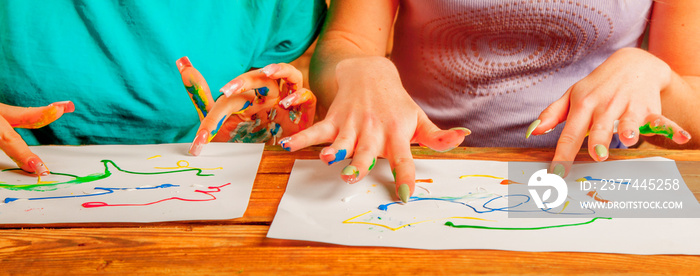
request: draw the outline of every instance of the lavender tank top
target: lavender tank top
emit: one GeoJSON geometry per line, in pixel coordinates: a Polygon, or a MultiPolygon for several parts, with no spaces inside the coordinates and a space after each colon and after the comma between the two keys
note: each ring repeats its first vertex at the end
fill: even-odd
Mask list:
{"type": "MultiPolygon", "coordinates": [[[[560,124],[549,134],[524,138],[527,128],[547,106],[562,96],[569,87],[586,76],[614,52],[624,47],[638,47],[649,17],[653,0],[509,0],[501,1],[479,0],[401,0],[398,17],[395,26],[394,45],[391,57],[398,69],[404,86],[417,103],[437,125],[444,129],[463,125],[474,132],[464,140],[463,146],[540,147],[555,147],[564,124],[560,124]]],[[[619,141],[614,137],[611,147],[619,147],[619,141]]]]}

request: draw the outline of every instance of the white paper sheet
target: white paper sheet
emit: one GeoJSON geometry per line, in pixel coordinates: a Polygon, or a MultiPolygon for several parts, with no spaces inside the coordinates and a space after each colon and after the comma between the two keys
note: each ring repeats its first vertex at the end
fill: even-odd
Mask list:
{"type": "MultiPolygon", "coordinates": [[[[268,234],[270,238],[303,240],[360,246],[384,246],[429,249],[487,249],[529,251],[560,251],[647,254],[700,254],[700,220],[697,215],[700,206],[683,181],[673,161],[662,158],[649,158],[647,163],[635,161],[632,174],[644,176],[644,172],[653,172],[664,177],[681,179],[674,196],[683,201],[683,209],[695,214],[695,218],[618,218],[593,220],[590,216],[578,217],[575,199],[593,198],[570,189],[570,203],[560,215],[555,209],[545,218],[511,218],[506,211],[492,210],[494,206],[514,206],[500,201],[509,192],[508,185],[499,184],[502,180],[478,175],[498,176],[508,178],[507,162],[463,160],[416,160],[416,179],[432,179],[434,183],[418,183],[414,196],[425,198],[441,198],[449,200],[415,200],[405,204],[395,203],[393,178],[386,160],[380,160],[367,178],[356,184],[347,184],[339,178],[339,172],[349,161],[330,167],[317,160],[296,160],[288,185],[268,234]],[[481,226],[491,229],[455,228],[445,225],[448,220],[457,225],[481,226]],[[659,166],[660,160],[671,166],[659,166]],[[546,228],[555,225],[571,225],[562,227],[546,228]],[[380,210],[382,204],[388,204],[385,210],[380,210]],[[528,228],[519,231],[512,228],[528,228]],[[484,208],[490,204],[492,209],[484,208]]],[[[570,175],[565,179],[569,187],[575,187],[577,178],[593,174],[601,178],[616,177],[620,174],[631,173],[627,161],[606,161],[608,162],[575,165],[570,175]]],[[[531,163],[530,168],[510,177],[523,183],[536,171],[547,168],[547,163],[531,163]]],[[[616,200],[618,195],[601,191],[600,198],[616,200]]],[[[605,210],[597,210],[602,216],[605,210]]]]}
{"type": "Polygon", "coordinates": [[[195,157],[188,154],[189,144],[132,145],[66,146],[41,146],[31,147],[32,151],[40,156],[53,174],[38,179],[35,175],[16,170],[16,164],[3,154],[0,158],[0,224],[30,224],[96,222],[148,222],[194,220],[220,220],[241,217],[246,209],[264,146],[263,144],[211,143],[205,147],[200,156],[195,157]]]}

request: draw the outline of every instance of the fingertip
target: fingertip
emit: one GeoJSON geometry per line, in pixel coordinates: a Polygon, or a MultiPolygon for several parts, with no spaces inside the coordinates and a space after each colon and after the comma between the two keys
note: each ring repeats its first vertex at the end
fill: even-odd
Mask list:
{"type": "Polygon", "coordinates": [[[281,67],[279,64],[269,64],[261,69],[260,71],[268,77],[270,77],[279,71],[281,67]]]}
{"type": "Polygon", "coordinates": [[[231,95],[240,91],[243,90],[243,81],[240,79],[235,79],[223,86],[220,90],[221,94],[222,92],[226,97],[230,97],[231,95]]]}
{"type": "Polygon", "coordinates": [[[681,138],[679,144],[684,144],[688,142],[692,137],[691,134],[684,130],[680,130],[678,133],[678,136],[681,138]]]}
{"type": "Polygon", "coordinates": [[[205,129],[201,129],[197,134],[189,150],[189,153],[194,156],[199,156],[203,147],[208,141],[209,136],[209,132],[205,129]]]}
{"type": "Polygon", "coordinates": [[[29,158],[26,162],[26,167],[21,169],[30,172],[32,172],[39,176],[45,176],[49,174],[50,172],[44,163],[39,157],[35,156],[29,158]]]}
{"type": "Polygon", "coordinates": [[[549,173],[551,173],[559,176],[564,179],[568,175],[573,162],[567,161],[553,161],[550,165],[549,169],[549,173]]]}
{"type": "Polygon", "coordinates": [[[352,165],[347,165],[341,172],[341,177],[345,182],[349,184],[353,184],[360,180],[359,179],[360,172],[357,167],[356,167],[352,165]]]}
{"type": "MultiPolygon", "coordinates": [[[[407,203],[413,193],[414,188],[413,188],[408,184],[402,183],[404,184],[398,184],[396,189],[397,195],[399,198],[403,203],[407,203]]],[[[415,185],[416,184],[412,185],[415,186],[415,185]]]]}
{"type": "Polygon", "coordinates": [[[50,106],[61,107],[63,108],[63,113],[71,113],[75,111],[75,107],[73,102],[71,101],[60,101],[62,102],[57,102],[50,104],[50,106]]]}
{"type": "Polygon", "coordinates": [[[528,126],[525,137],[526,139],[530,139],[529,138],[535,129],[540,125],[541,121],[540,119],[537,119],[534,121],[528,126]]]}

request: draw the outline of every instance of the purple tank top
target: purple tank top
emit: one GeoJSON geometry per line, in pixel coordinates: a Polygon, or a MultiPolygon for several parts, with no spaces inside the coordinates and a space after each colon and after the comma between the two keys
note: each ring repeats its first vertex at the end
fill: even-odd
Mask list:
{"type": "MultiPolygon", "coordinates": [[[[404,86],[418,104],[441,129],[462,126],[470,129],[474,132],[465,138],[464,146],[547,147],[554,147],[564,124],[560,124],[550,134],[525,138],[526,129],[547,106],[562,96],[569,87],[586,76],[615,51],[624,47],[638,47],[649,17],[652,0],[512,0],[500,1],[478,0],[401,0],[398,17],[395,27],[394,46],[391,57],[399,70],[404,86]]],[[[612,148],[620,143],[614,138],[612,148]]]]}

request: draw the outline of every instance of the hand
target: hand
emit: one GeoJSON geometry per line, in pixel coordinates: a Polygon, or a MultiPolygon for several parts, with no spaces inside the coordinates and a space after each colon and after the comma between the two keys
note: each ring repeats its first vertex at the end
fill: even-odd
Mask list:
{"type": "Polygon", "coordinates": [[[59,118],[65,113],[72,113],[75,109],[74,104],[69,101],[53,103],[47,106],[26,108],[0,104],[0,147],[22,170],[39,175],[45,175],[49,174],[49,170],[41,159],[31,151],[19,134],[13,128],[18,128],[37,129],[49,124],[59,118]]]}
{"type": "Polygon", "coordinates": [[[225,142],[267,142],[267,144],[276,144],[281,135],[291,135],[309,127],[313,123],[316,105],[316,99],[309,89],[300,88],[303,84],[303,77],[301,72],[289,64],[280,63],[269,65],[260,70],[251,71],[237,77],[223,87],[220,91],[226,95],[219,98],[202,121],[190,150],[193,155],[199,155],[203,146],[210,141],[225,142]]]}
{"type": "Polygon", "coordinates": [[[410,143],[419,143],[438,151],[446,151],[458,146],[470,132],[467,128],[457,128],[450,130],[441,130],[429,120],[427,116],[403,89],[396,67],[388,59],[380,57],[361,58],[347,59],[337,64],[335,75],[337,80],[338,90],[325,119],[310,128],[281,141],[282,146],[291,151],[322,143],[333,142],[330,146],[323,149],[320,154],[320,159],[330,165],[351,156],[354,160],[341,171],[341,178],[348,183],[354,183],[362,179],[372,169],[377,156],[389,159],[395,179],[396,195],[406,203],[415,190],[415,169],[410,148],[410,143]]]}
{"type": "Polygon", "coordinates": [[[674,122],[661,115],[661,94],[670,82],[672,71],[666,63],[646,51],[635,48],[624,48],[616,52],[589,75],[575,84],[559,99],[546,108],[530,128],[532,134],[537,135],[545,133],[563,121],[567,121],[558,142],[551,171],[562,176],[566,175],[588,132],[588,152],[595,161],[605,161],[608,157],[608,147],[611,141],[617,120],[618,121],[617,132],[622,143],[628,146],[636,144],[640,135],[663,135],[679,144],[687,143],[691,135],[674,122]]]}

